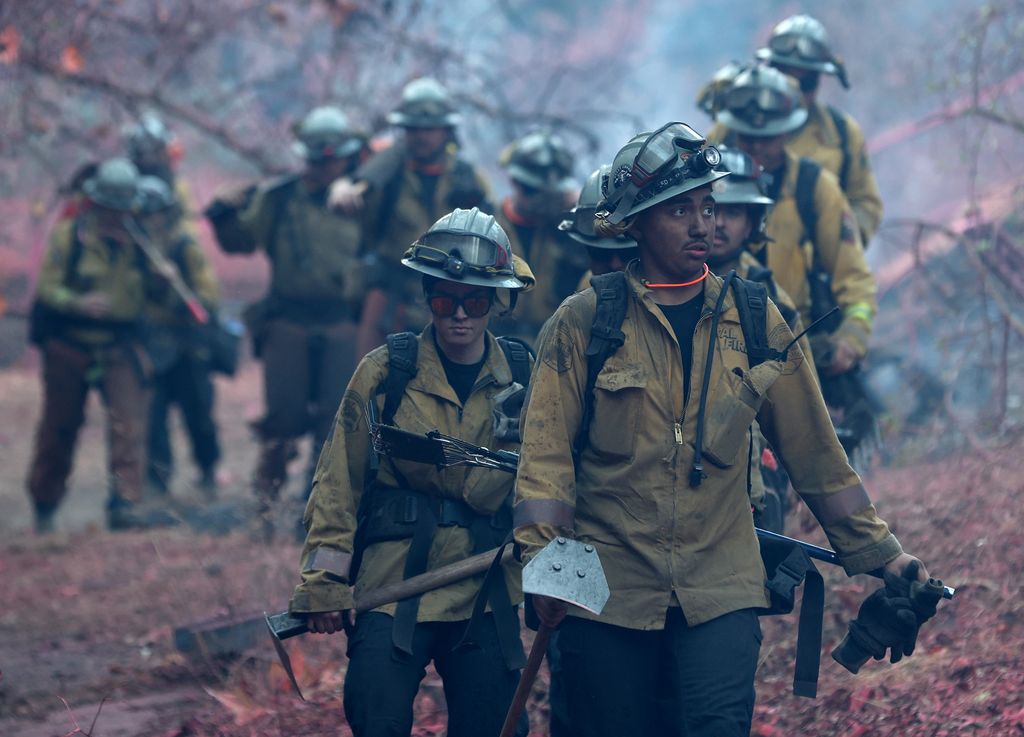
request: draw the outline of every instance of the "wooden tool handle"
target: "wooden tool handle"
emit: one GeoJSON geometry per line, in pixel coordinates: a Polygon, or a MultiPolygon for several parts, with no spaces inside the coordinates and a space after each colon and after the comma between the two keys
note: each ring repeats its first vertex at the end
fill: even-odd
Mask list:
{"type": "Polygon", "coordinates": [[[501,732],[499,737],[513,737],[521,714],[525,706],[540,666],[544,658],[553,629],[541,624],[533,643],[527,663],[521,674],[520,680],[505,719],[501,732]]]}

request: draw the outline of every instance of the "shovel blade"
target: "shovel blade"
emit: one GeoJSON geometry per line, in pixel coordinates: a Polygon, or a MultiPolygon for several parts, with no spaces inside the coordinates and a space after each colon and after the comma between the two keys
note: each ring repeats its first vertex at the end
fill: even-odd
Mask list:
{"type": "Polygon", "coordinates": [[[305,700],[294,674],[289,656],[280,639],[268,615],[264,611],[264,618],[268,629],[271,635],[271,639],[280,662],[286,673],[293,688],[301,700],[305,700]]]}

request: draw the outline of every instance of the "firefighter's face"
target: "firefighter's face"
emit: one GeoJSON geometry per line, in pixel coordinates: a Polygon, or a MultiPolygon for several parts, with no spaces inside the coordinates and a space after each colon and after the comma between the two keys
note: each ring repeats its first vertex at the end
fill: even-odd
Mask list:
{"type": "Polygon", "coordinates": [[[751,233],[752,225],[748,206],[743,204],[724,204],[718,203],[715,208],[715,227],[712,250],[707,262],[712,266],[726,264],[738,257],[751,233]]]}
{"type": "Polygon", "coordinates": [[[788,136],[784,134],[774,136],[762,137],[737,134],[736,141],[737,147],[752,157],[756,164],[760,165],[766,172],[774,172],[783,165],[785,158],[785,144],[788,136]]]}
{"type": "Polygon", "coordinates": [[[641,212],[629,233],[638,241],[641,262],[662,276],[681,281],[700,275],[711,249],[711,241],[715,226],[715,205],[710,184],[688,192],[684,193],[641,212]]]}
{"type": "Polygon", "coordinates": [[[428,128],[406,128],[405,137],[409,153],[416,161],[432,161],[438,159],[443,153],[451,135],[450,129],[446,127],[432,127],[428,128]]]}

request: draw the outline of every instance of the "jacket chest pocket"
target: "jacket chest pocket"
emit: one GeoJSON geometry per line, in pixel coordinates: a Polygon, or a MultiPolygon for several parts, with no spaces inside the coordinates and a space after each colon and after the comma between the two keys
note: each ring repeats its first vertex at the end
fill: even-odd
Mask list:
{"type": "Polygon", "coordinates": [[[619,369],[603,371],[597,376],[593,395],[594,411],[589,434],[589,445],[596,454],[606,459],[620,461],[632,459],[635,452],[639,424],[648,377],[638,368],[624,367],[619,369]]]}
{"type": "Polygon", "coordinates": [[[749,437],[748,432],[764,400],[764,396],[735,369],[725,373],[716,384],[714,394],[708,402],[703,453],[716,466],[727,468],[734,464],[741,451],[748,449],[749,437]]]}

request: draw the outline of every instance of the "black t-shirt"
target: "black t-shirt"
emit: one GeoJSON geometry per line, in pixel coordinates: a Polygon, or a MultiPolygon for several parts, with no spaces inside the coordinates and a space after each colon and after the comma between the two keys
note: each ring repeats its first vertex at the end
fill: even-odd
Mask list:
{"type": "Polygon", "coordinates": [[[433,212],[434,208],[434,202],[440,175],[436,174],[430,174],[423,172],[417,172],[421,185],[421,203],[428,212],[433,212]]]}
{"type": "Polygon", "coordinates": [[[703,291],[688,301],[678,305],[658,305],[673,329],[680,347],[684,376],[684,401],[688,399],[690,388],[690,381],[693,347],[693,338],[696,326],[701,314],[704,301],[703,291]]]}
{"type": "Polygon", "coordinates": [[[455,392],[463,406],[469,397],[480,373],[481,369],[487,358],[487,348],[485,344],[485,352],[480,361],[473,364],[463,364],[454,362],[447,357],[441,348],[437,345],[437,351],[446,375],[448,382],[455,392]]]}

